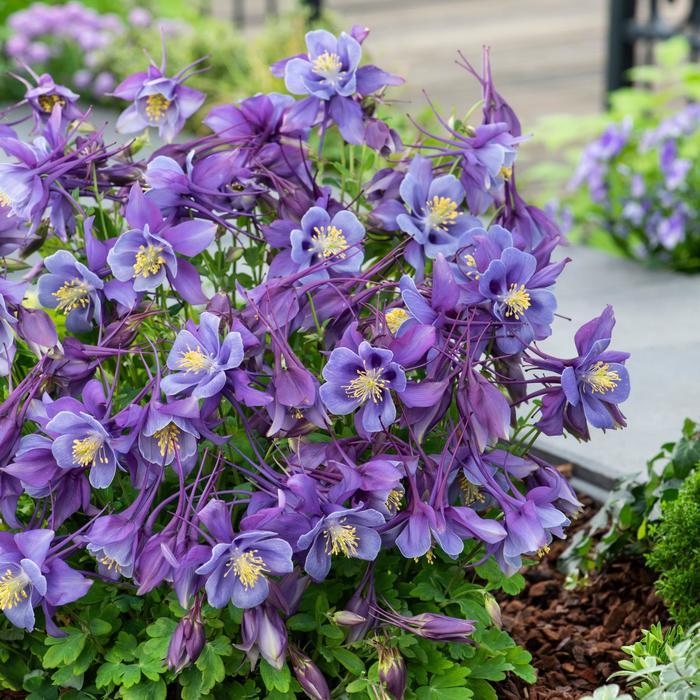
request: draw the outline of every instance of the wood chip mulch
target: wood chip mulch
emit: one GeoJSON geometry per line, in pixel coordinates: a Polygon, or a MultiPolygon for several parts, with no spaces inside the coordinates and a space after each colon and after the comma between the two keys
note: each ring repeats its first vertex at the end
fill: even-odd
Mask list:
{"type": "MultiPolygon", "coordinates": [[[[518,597],[500,599],[504,629],[533,655],[533,664],[539,673],[535,685],[528,685],[514,676],[499,684],[498,697],[504,700],[575,700],[604,684],[610,675],[619,669],[617,662],[626,656],[619,649],[638,640],[642,631],[658,621],[667,622],[668,615],[663,604],[654,591],[652,574],[645,568],[642,560],[618,561],[610,564],[600,573],[591,575],[589,585],[575,590],[568,590],[563,587],[564,576],[556,569],[556,561],[567,545],[566,541],[554,541],[550,551],[540,564],[522,571],[529,585],[518,597]]],[[[587,499],[585,512],[572,526],[570,534],[582,527],[595,514],[595,504],[587,499]]]]}

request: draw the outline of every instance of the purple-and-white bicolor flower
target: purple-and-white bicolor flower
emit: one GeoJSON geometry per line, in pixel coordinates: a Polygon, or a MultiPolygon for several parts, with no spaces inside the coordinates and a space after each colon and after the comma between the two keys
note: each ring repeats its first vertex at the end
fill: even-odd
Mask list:
{"type": "Polygon", "coordinates": [[[432,164],[429,159],[417,156],[413,160],[405,177],[400,185],[400,195],[410,212],[397,215],[396,221],[399,228],[413,238],[406,251],[405,257],[414,268],[422,274],[426,257],[434,260],[439,252],[446,257],[451,257],[465,242],[467,232],[480,224],[478,219],[459,211],[466,195],[457,177],[451,174],[434,177],[432,164]]]}
{"type": "Polygon", "coordinates": [[[45,308],[54,308],[66,314],[66,328],[73,333],[88,332],[92,327],[93,321],[101,322],[102,311],[100,290],[105,286],[102,279],[77,260],[69,251],[61,250],[44,259],[44,265],[48,272],[40,277],[38,283],[38,299],[45,308]]]}
{"type": "Polygon", "coordinates": [[[0,610],[14,626],[33,631],[35,620],[34,608],[40,603],[55,607],[74,601],[83,596],[91,585],[91,581],[72,569],[60,558],[49,556],[49,549],[55,534],[53,530],[37,529],[18,533],[0,532],[0,610]]]}
{"type": "Polygon", "coordinates": [[[347,415],[359,409],[357,417],[363,429],[369,433],[383,431],[396,420],[396,408],[390,392],[395,391],[400,392],[406,389],[406,378],[403,368],[393,360],[393,353],[389,350],[372,347],[368,342],[363,341],[356,352],[347,347],[339,347],[334,349],[322,373],[326,383],[322,385],[319,391],[323,403],[330,412],[339,415],[347,415]]]}
{"type": "Polygon", "coordinates": [[[218,543],[212,548],[209,560],[197,569],[196,573],[206,577],[205,588],[209,604],[219,609],[231,602],[237,607],[245,609],[254,607],[260,604],[268,597],[269,591],[268,575],[279,575],[291,572],[293,568],[291,546],[273,532],[261,531],[242,532],[227,543],[218,543]]]}
{"type": "Polygon", "coordinates": [[[173,373],[161,379],[161,387],[166,395],[188,394],[198,399],[211,397],[221,392],[226,382],[226,372],[239,366],[243,359],[244,352],[241,334],[236,331],[229,332],[222,342],[219,336],[220,317],[205,311],[201,316],[199,327],[189,320],[185,329],[179,332],[167,358],[167,366],[173,373]]]}
{"type": "Polygon", "coordinates": [[[187,119],[199,109],[205,100],[204,94],[183,84],[191,75],[190,71],[194,63],[170,78],[165,76],[165,54],[161,66],[150,65],[147,71],[136,73],[128,77],[118,85],[112,94],[117,97],[132,102],[119,117],[116,127],[119,133],[134,133],[150,127],[157,127],[159,136],[169,144],[181,130],[187,119]]]}
{"type": "Polygon", "coordinates": [[[51,451],[59,467],[65,469],[89,468],[89,480],[94,488],[106,488],[111,484],[118,464],[118,460],[112,438],[100,421],[84,411],[76,411],[64,410],[55,415],[46,425],[46,431],[57,435],[53,441],[51,451]]]}
{"type": "Polygon", "coordinates": [[[300,272],[328,260],[327,264],[319,267],[304,277],[304,281],[329,278],[331,272],[337,275],[359,273],[364,257],[364,252],[360,245],[365,235],[364,227],[352,212],[343,209],[332,217],[325,209],[316,206],[309,209],[301,219],[300,228],[292,230],[290,234],[291,252],[291,260],[300,272]]]}
{"type": "Polygon", "coordinates": [[[310,531],[300,537],[298,541],[298,547],[303,550],[308,550],[304,566],[305,571],[316,581],[324,580],[330,571],[332,557],[338,555],[370,561],[375,559],[381,547],[381,537],[375,529],[385,523],[384,515],[373,509],[362,510],[361,505],[354,508],[336,510],[321,518],[310,531]]]}
{"type": "Polygon", "coordinates": [[[139,185],[133,184],[126,208],[126,219],[131,229],[121,235],[108,253],[107,261],[116,279],[132,286],[134,292],[153,291],[167,280],[186,301],[194,305],[208,301],[202,291],[198,272],[192,264],[175,254],[191,257],[201,253],[212,242],[216,227],[213,222],[195,219],[171,226],[162,217],[157,205],[145,197],[139,185]]]}

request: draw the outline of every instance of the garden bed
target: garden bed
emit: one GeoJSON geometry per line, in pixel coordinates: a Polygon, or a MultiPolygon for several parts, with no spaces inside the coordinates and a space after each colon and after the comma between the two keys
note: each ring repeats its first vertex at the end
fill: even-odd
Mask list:
{"type": "MultiPolygon", "coordinates": [[[[538,670],[538,680],[532,687],[517,679],[510,679],[501,684],[498,695],[506,700],[571,700],[593,691],[618,669],[617,662],[625,656],[619,649],[624,645],[633,644],[640,636],[642,630],[659,621],[666,623],[669,614],[654,590],[654,578],[641,559],[622,560],[609,564],[600,573],[593,573],[587,586],[575,589],[564,588],[564,576],[557,568],[557,561],[568,545],[565,541],[554,541],[548,554],[539,565],[523,571],[529,585],[518,597],[501,599],[503,625],[513,638],[533,655],[533,664],[538,670]]],[[[596,512],[597,504],[584,498],[585,510],[569,531],[569,537],[586,524],[596,512]]]]}

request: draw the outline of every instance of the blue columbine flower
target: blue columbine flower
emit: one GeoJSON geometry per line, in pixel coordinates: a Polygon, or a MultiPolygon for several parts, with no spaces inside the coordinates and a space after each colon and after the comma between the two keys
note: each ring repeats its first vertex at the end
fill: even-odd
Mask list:
{"type": "Polygon", "coordinates": [[[111,436],[100,422],[84,411],[61,411],[46,424],[46,432],[58,434],[52,443],[51,451],[59,467],[67,469],[90,468],[89,479],[94,488],[106,488],[111,484],[117,468],[118,460],[111,436]]]}
{"type": "Polygon", "coordinates": [[[7,376],[10,372],[11,367],[15,352],[15,338],[13,330],[17,323],[17,319],[8,312],[4,297],[0,292],[0,376],[7,376]]]}
{"type": "Polygon", "coordinates": [[[134,292],[154,291],[167,280],[186,301],[193,304],[203,303],[207,300],[202,291],[198,272],[190,262],[176,256],[176,253],[189,257],[199,254],[212,242],[216,226],[212,222],[195,219],[171,226],[162,217],[157,205],[145,197],[139,185],[135,184],[131,189],[126,209],[126,219],[131,229],[120,236],[108,254],[107,261],[116,279],[131,286],[134,292]]]}
{"type": "Polygon", "coordinates": [[[359,244],[365,237],[365,228],[353,213],[346,210],[336,213],[332,218],[327,211],[320,207],[311,207],[302,218],[300,228],[292,230],[290,234],[291,250],[291,259],[300,271],[313,267],[327,259],[328,263],[315,269],[303,278],[305,282],[314,279],[327,279],[332,272],[337,275],[358,273],[364,258],[364,253],[359,244]]]}
{"type": "Polygon", "coordinates": [[[396,420],[396,409],[390,391],[402,392],[406,387],[406,378],[403,368],[393,360],[393,353],[389,350],[372,347],[368,342],[363,341],[356,352],[346,347],[335,348],[322,372],[326,382],[319,390],[322,401],[330,412],[339,415],[348,415],[359,408],[358,418],[365,431],[369,433],[383,431],[396,420]]]}
{"type": "Polygon", "coordinates": [[[207,577],[205,585],[208,601],[213,607],[220,608],[231,602],[237,607],[245,609],[254,607],[260,604],[267,598],[269,591],[268,574],[279,575],[293,571],[291,546],[272,532],[262,531],[248,531],[240,534],[227,543],[219,543],[212,548],[210,559],[196,570],[196,573],[207,577]]]}
{"type": "Polygon", "coordinates": [[[220,393],[226,382],[226,372],[239,366],[243,359],[244,352],[241,334],[235,331],[229,332],[221,343],[219,335],[220,318],[208,312],[201,314],[199,328],[189,321],[185,330],[179,331],[167,360],[167,367],[174,372],[162,379],[161,386],[166,395],[189,394],[196,398],[206,398],[220,393]]]}
{"type": "Polygon", "coordinates": [[[460,211],[465,195],[464,190],[455,175],[445,175],[433,177],[432,165],[429,159],[417,156],[413,160],[405,177],[400,186],[400,195],[410,212],[401,214],[396,219],[397,225],[413,239],[406,250],[405,257],[414,268],[422,275],[426,257],[434,260],[440,252],[447,257],[452,256],[466,242],[467,232],[480,224],[479,220],[460,211]]]}
{"type": "Polygon", "coordinates": [[[161,66],[149,65],[147,72],[138,72],[128,77],[118,85],[112,94],[117,97],[132,102],[119,117],[116,127],[119,133],[131,133],[141,131],[151,126],[158,128],[159,137],[170,143],[183,127],[186,119],[196,112],[206,99],[204,94],[183,84],[192,75],[191,70],[195,64],[190,65],[171,78],[165,77],[166,59],[164,52],[161,66]]]}
{"type": "Polygon", "coordinates": [[[45,529],[23,531],[14,535],[7,532],[0,532],[0,609],[10,622],[16,626],[31,631],[34,627],[35,618],[34,609],[39,603],[44,602],[51,606],[59,606],[76,600],[84,595],[92,583],[80,574],[72,569],[62,560],[48,553],[55,534],[53,530],[45,529]]]}
{"type": "Polygon", "coordinates": [[[73,333],[87,332],[92,328],[93,320],[100,323],[102,313],[100,293],[104,286],[102,279],[77,260],[69,251],[61,250],[46,258],[44,264],[49,273],[39,277],[38,288],[38,295],[40,303],[47,308],[54,308],[66,314],[66,328],[73,333]]]}
{"type": "Polygon", "coordinates": [[[331,568],[332,556],[342,555],[349,558],[355,558],[371,561],[375,559],[381,546],[381,537],[375,529],[385,523],[384,516],[376,510],[370,509],[362,510],[362,505],[351,509],[340,509],[330,513],[319,520],[311,530],[299,538],[298,545],[301,549],[308,550],[304,566],[306,572],[316,581],[324,580],[331,568]]]}

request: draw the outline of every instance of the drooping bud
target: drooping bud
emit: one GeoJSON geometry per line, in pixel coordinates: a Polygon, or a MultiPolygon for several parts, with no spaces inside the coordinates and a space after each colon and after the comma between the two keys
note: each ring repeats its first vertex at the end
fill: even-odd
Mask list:
{"type": "Polygon", "coordinates": [[[384,685],[388,693],[396,700],[402,700],[406,689],[407,679],[407,670],[404,660],[399,651],[396,647],[377,644],[379,673],[379,679],[384,685]]]}
{"type": "Polygon", "coordinates": [[[200,615],[200,603],[196,601],[189,613],[180,620],[171,638],[168,649],[167,658],[168,669],[178,673],[195,661],[200,655],[206,641],[204,627],[200,615]]]}
{"type": "Polygon", "coordinates": [[[290,656],[294,673],[299,683],[306,694],[313,700],[330,700],[330,691],[324,676],[314,662],[307,656],[298,649],[294,647],[290,647],[290,656]]]}

